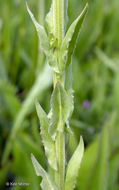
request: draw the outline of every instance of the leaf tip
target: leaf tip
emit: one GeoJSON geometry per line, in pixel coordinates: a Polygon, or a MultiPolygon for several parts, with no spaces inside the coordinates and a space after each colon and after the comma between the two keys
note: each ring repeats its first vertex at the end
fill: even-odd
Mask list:
{"type": "Polygon", "coordinates": [[[84,145],[83,137],[81,135],[80,138],[80,143],[84,145]]]}
{"type": "Polygon", "coordinates": [[[29,11],[29,9],[27,1],[26,2],[26,6],[28,13],[29,11]]]}
{"type": "Polygon", "coordinates": [[[88,1],[86,4],[86,8],[90,7],[89,6],[88,1]]]}
{"type": "Polygon", "coordinates": [[[36,100],[35,99],[35,103],[36,111],[39,105],[38,101],[36,100]]]}
{"type": "Polygon", "coordinates": [[[82,135],[80,138],[80,143],[79,143],[82,148],[82,152],[84,152],[84,143],[82,135]]]}

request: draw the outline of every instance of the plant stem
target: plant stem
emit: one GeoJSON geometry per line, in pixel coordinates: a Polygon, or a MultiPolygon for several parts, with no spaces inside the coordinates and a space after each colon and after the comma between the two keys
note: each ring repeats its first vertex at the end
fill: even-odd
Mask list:
{"type": "MultiPolygon", "coordinates": [[[[56,38],[58,42],[58,46],[57,49],[55,53],[57,54],[57,59],[59,56],[59,49],[61,45],[62,41],[64,37],[64,0],[53,0],[53,16],[54,30],[55,40],[56,38]]],[[[54,73],[54,88],[58,80],[59,81],[60,81],[63,86],[64,84],[64,74],[62,74],[54,73]]]]}
{"type": "Polygon", "coordinates": [[[54,29],[54,33],[55,37],[58,41],[58,46],[59,48],[62,42],[62,40],[64,36],[64,0],[54,0],[53,3],[53,15],[54,29]]]}
{"type": "MultiPolygon", "coordinates": [[[[65,138],[63,122],[61,123],[60,124],[60,131],[57,131],[56,142],[55,141],[56,147],[56,155],[57,159],[58,169],[55,174],[55,181],[58,188],[58,190],[64,190],[64,185],[65,167],[65,138]]],[[[56,52],[55,52],[57,56],[57,61],[59,57],[59,51],[64,35],[64,0],[54,0],[53,3],[53,14],[54,32],[55,38],[57,41],[58,42],[56,52]]],[[[64,87],[64,74],[62,74],[54,73],[54,88],[58,80],[59,81],[64,87]]]]}
{"type": "Polygon", "coordinates": [[[58,190],[64,190],[64,184],[65,168],[65,136],[64,132],[59,131],[57,132],[56,145],[56,153],[58,168],[58,170],[55,175],[55,181],[58,188],[58,190]]]}
{"type": "Polygon", "coordinates": [[[64,77],[65,77],[63,72],[63,74],[59,74],[54,72],[53,75],[54,86],[55,88],[55,86],[58,81],[64,86],[64,77]]]}

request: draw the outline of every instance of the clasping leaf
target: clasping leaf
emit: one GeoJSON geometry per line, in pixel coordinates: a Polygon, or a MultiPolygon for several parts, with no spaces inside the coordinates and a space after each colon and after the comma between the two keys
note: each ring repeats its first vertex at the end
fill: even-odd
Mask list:
{"type": "Polygon", "coordinates": [[[66,67],[71,63],[71,58],[76,45],[76,42],[78,37],[79,31],[81,27],[84,20],[85,16],[87,12],[88,6],[88,4],[86,4],[86,5],[82,12],[76,20],[72,23],[67,32],[62,44],[61,49],[61,55],[60,59],[62,60],[61,63],[62,64],[66,63],[65,64],[65,65],[60,67],[63,69],[64,69],[66,65],[66,67]]]}
{"type": "Polygon", "coordinates": [[[80,166],[82,159],[84,151],[84,145],[82,137],[80,138],[80,142],[78,146],[73,155],[68,164],[66,173],[65,186],[65,190],[73,190],[75,187],[76,181],[76,177],[77,177],[80,166]]]}
{"type": "Polygon", "coordinates": [[[54,142],[51,137],[49,133],[48,132],[49,125],[49,121],[46,114],[38,103],[36,103],[36,108],[39,120],[40,120],[40,126],[42,139],[45,150],[46,155],[49,163],[52,168],[56,170],[57,170],[57,163],[56,159],[55,146],[54,142]]]}
{"type": "Polygon", "coordinates": [[[33,155],[32,153],[31,156],[31,157],[34,168],[36,172],[37,177],[38,176],[41,176],[42,177],[42,181],[41,184],[42,190],[58,190],[51,180],[49,175],[48,174],[42,167],[38,162],[33,155]]]}
{"type": "Polygon", "coordinates": [[[63,132],[64,128],[64,124],[66,124],[69,118],[72,111],[72,109],[73,105],[72,107],[73,102],[71,100],[71,96],[68,95],[70,94],[68,94],[60,83],[61,82],[57,82],[57,83],[53,92],[51,99],[51,113],[52,111],[51,124],[49,130],[50,134],[51,134],[53,139],[55,139],[56,131],[58,130],[62,132],[63,132]]]}

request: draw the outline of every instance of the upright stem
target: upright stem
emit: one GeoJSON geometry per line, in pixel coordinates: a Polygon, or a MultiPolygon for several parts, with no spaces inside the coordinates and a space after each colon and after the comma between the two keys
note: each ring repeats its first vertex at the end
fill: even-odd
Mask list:
{"type": "Polygon", "coordinates": [[[55,181],[58,188],[58,190],[64,190],[64,185],[65,169],[65,136],[64,132],[59,131],[57,132],[56,143],[56,153],[58,168],[58,170],[55,175],[55,181]]]}
{"type": "MultiPolygon", "coordinates": [[[[63,123],[60,123],[60,129],[63,129],[59,131],[57,131],[56,142],[56,155],[57,159],[58,169],[55,174],[55,181],[58,188],[58,190],[64,190],[64,186],[65,168],[65,138],[64,129],[63,123]]],[[[55,38],[57,41],[58,42],[56,51],[57,59],[59,56],[59,49],[61,45],[64,35],[64,0],[53,0],[53,14],[54,32],[55,38]]],[[[64,87],[64,78],[63,74],[60,74],[54,73],[54,88],[58,80],[64,87]]]]}
{"type": "Polygon", "coordinates": [[[54,33],[55,37],[58,41],[58,46],[59,48],[62,42],[62,40],[64,36],[64,0],[53,0],[53,15],[54,29],[54,33]]]}
{"type": "MultiPolygon", "coordinates": [[[[53,0],[53,16],[54,32],[55,38],[58,42],[58,44],[56,49],[57,59],[59,56],[59,51],[60,51],[59,49],[61,45],[62,41],[64,37],[64,0],[53,0]]],[[[59,81],[63,84],[62,85],[64,85],[63,82],[64,84],[63,80],[64,82],[64,75],[62,74],[58,74],[54,72],[54,88],[58,80],[59,81]]]]}

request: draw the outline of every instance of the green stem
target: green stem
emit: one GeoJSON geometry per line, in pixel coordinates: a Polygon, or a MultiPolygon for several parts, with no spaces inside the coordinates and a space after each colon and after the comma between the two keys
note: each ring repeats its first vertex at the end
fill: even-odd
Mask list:
{"type": "Polygon", "coordinates": [[[56,153],[58,168],[57,172],[55,174],[55,181],[58,188],[58,190],[64,190],[64,184],[65,168],[65,136],[64,132],[59,131],[57,132],[56,145],[56,153]]]}
{"type": "MultiPolygon", "coordinates": [[[[55,181],[58,188],[58,190],[64,190],[64,185],[65,167],[65,136],[63,127],[63,123],[61,123],[60,129],[63,129],[57,132],[56,140],[55,145],[56,143],[56,154],[58,166],[58,169],[55,174],[55,181]]],[[[59,60],[59,54],[60,48],[64,35],[64,0],[53,0],[53,15],[54,31],[55,39],[57,39],[58,43],[57,47],[56,52],[55,52],[57,56],[57,60],[59,60]]],[[[58,80],[59,81],[64,87],[64,74],[62,74],[54,73],[54,88],[58,80]]]]}
{"type": "Polygon", "coordinates": [[[53,15],[54,29],[54,33],[55,37],[58,41],[58,46],[59,48],[62,42],[62,40],[64,36],[64,0],[53,0],[53,15]]]}
{"type": "MultiPolygon", "coordinates": [[[[61,45],[64,35],[64,0],[53,0],[53,16],[54,32],[55,38],[56,38],[58,42],[58,46],[56,51],[55,53],[57,54],[57,58],[59,58],[59,51],[60,51],[59,49],[61,45]]],[[[63,86],[64,82],[64,74],[62,74],[54,73],[54,88],[58,80],[59,81],[60,81],[63,86]]]]}
{"type": "Polygon", "coordinates": [[[55,88],[55,86],[58,81],[64,86],[64,81],[65,77],[63,72],[63,74],[59,74],[54,72],[53,75],[54,86],[55,88]]]}

